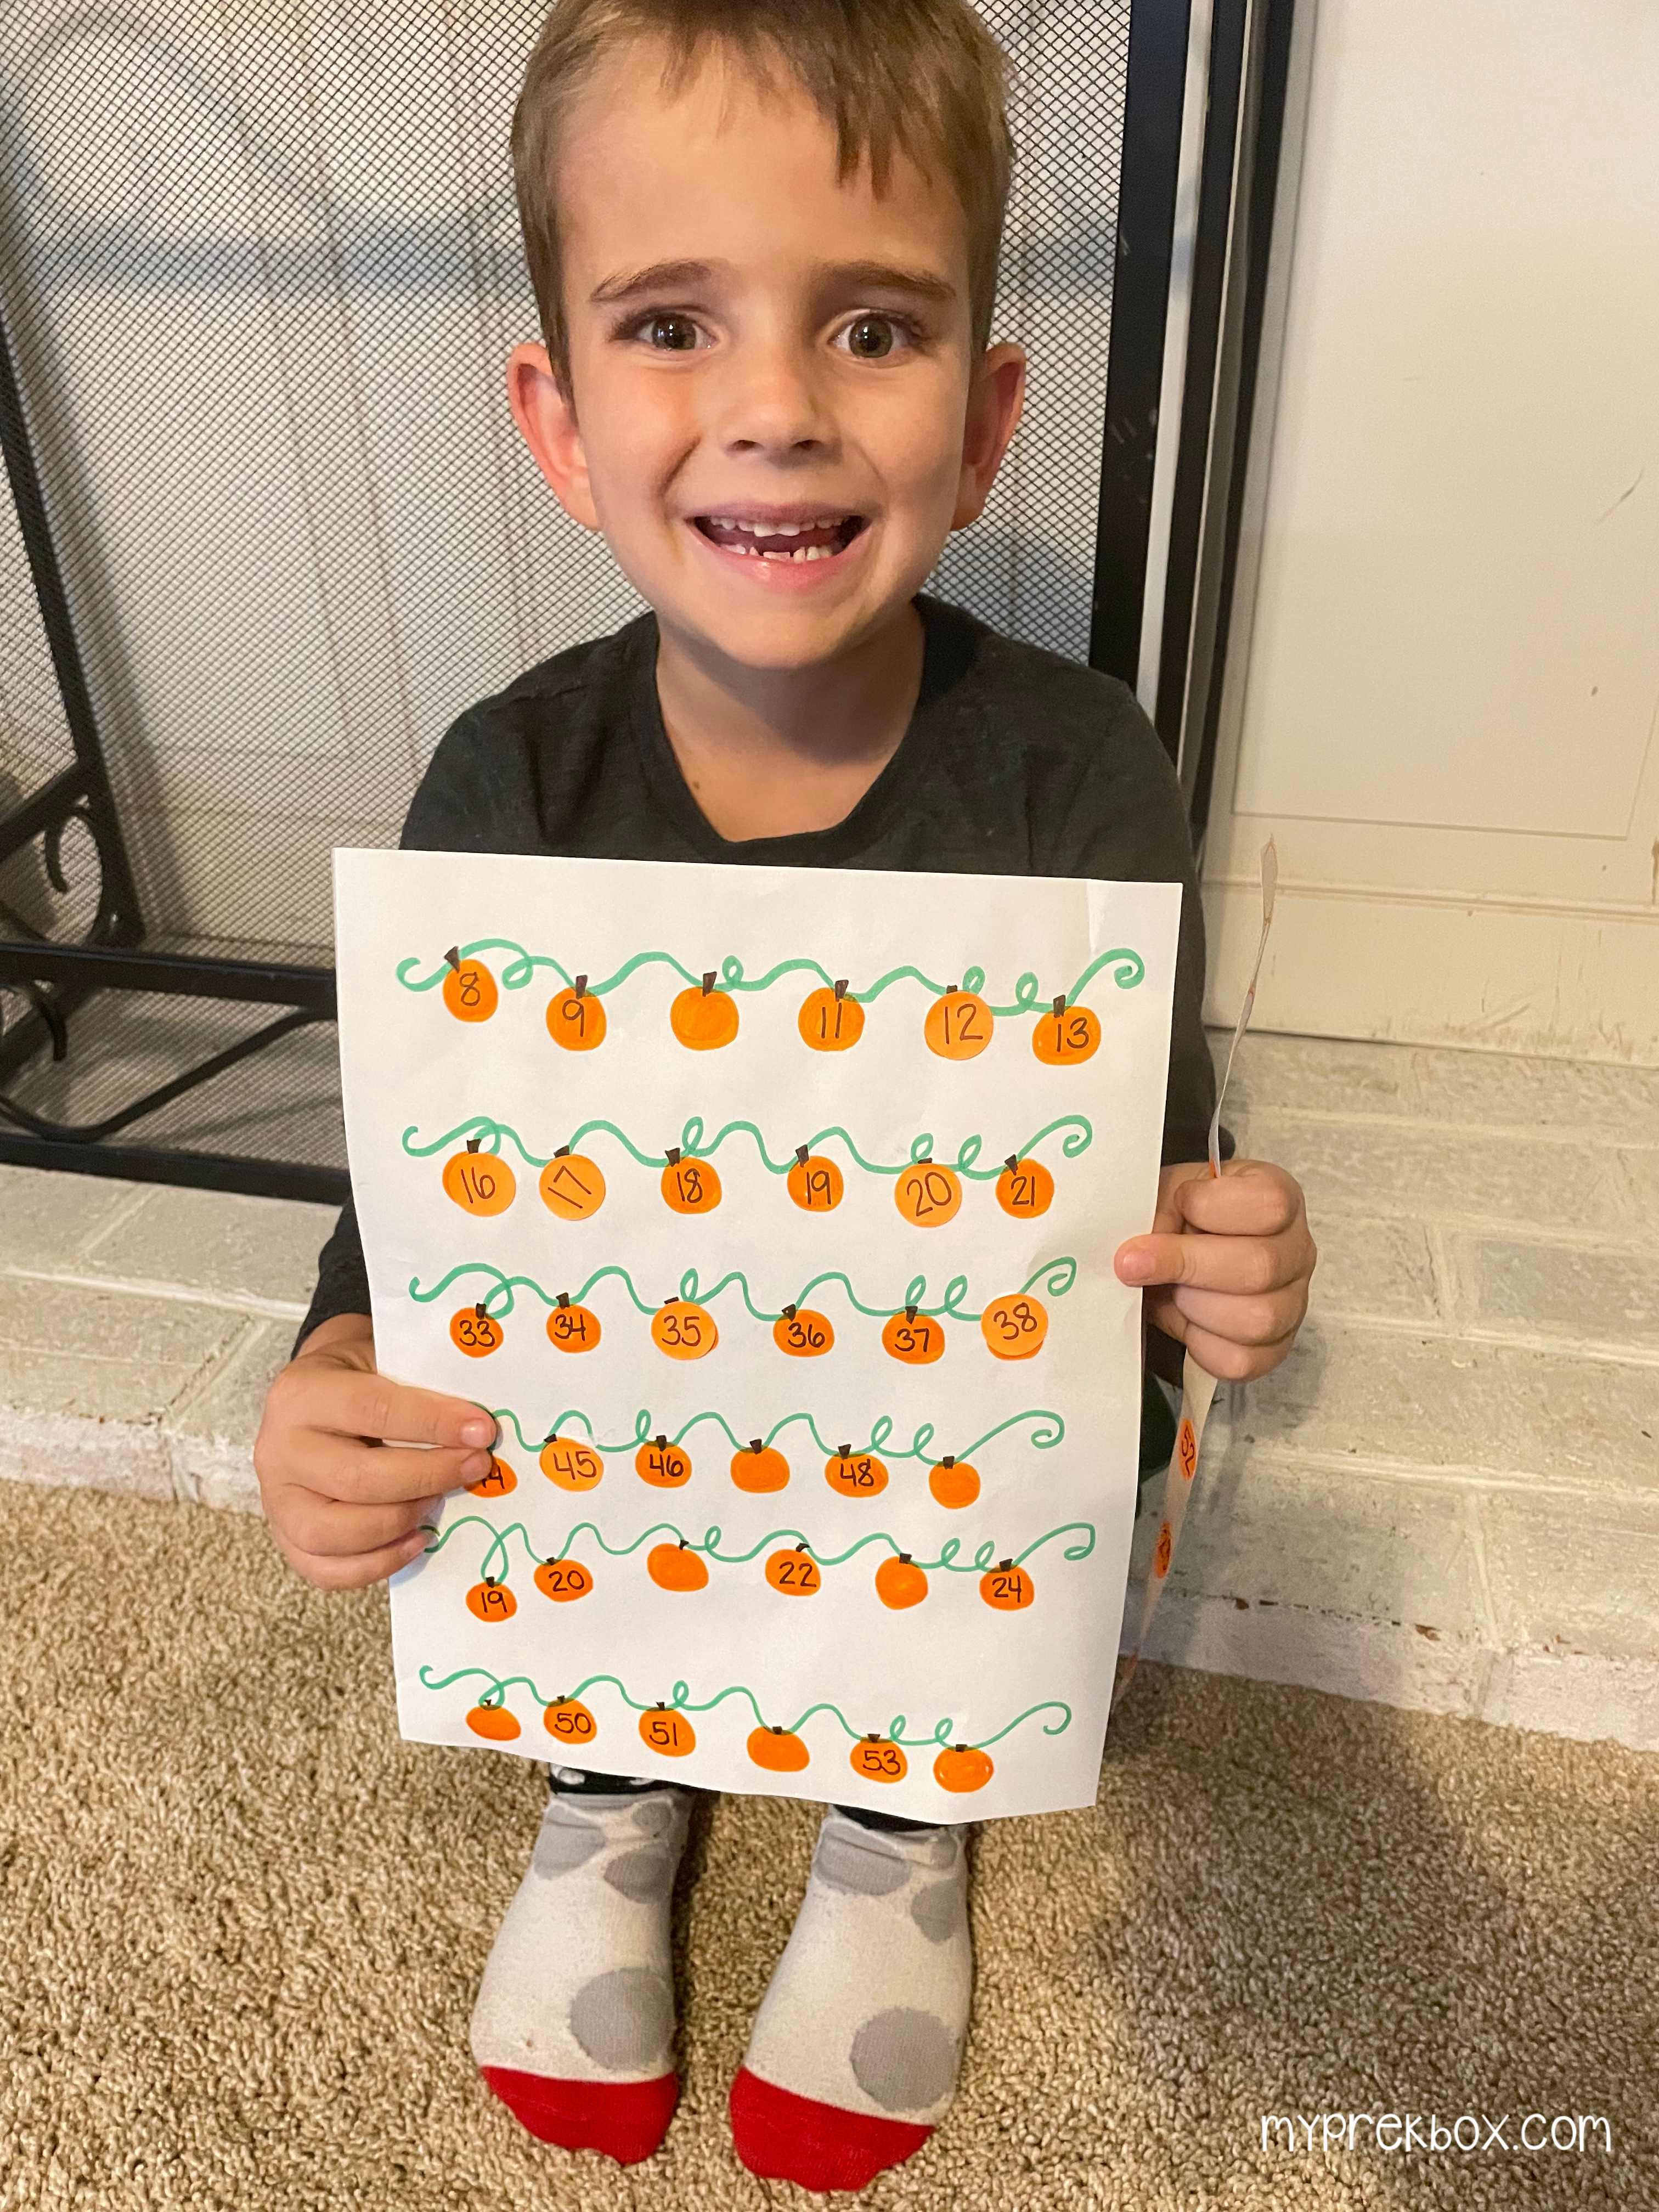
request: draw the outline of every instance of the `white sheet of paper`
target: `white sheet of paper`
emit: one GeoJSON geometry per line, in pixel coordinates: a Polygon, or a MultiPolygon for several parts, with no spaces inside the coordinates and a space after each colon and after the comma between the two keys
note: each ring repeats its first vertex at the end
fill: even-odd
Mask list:
{"type": "Polygon", "coordinates": [[[1139,1427],[1139,1297],[1115,1279],[1114,1250],[1152,1221],[1160,1147],[1181,889],[1176,885],[345,850],[335,855],[340,1030],[349,1157],[384,1372],[482,1401],[500,1417],[509,1492],[447,1498],[434,1547],[392,1583],[394,1663],[404,1735],[720,1788],[834,1799],[933,1820],[1031,1813],[1093,1802],[1125,1595],[1139,1427]],[[850,1048],[813,1049],[803,1031],[836,1020],[836,979],[864,1019],[850,1048]],[[672,1025],[682,993],[695,1022],[737,1029],[728,1042],[690,1049],[672,1025]],[[945,1057],[927,1042],[928,1015],[969,1046],[972,1057],[945,1057]],[[708,1205],[713,1169],[721,1195],[709,1211],[676,1210],[667,1183],[708,1205]],[[693,1358],[659,1347],[708,1330],[718,1341],[693,1358]],[[599,1007],[603,1042],[563,1049],[551,1030],[592,1035],[599,1007]],[[990,1017],[943,988],[975,983],[990,1017]],[[993,1356],[1039,1332],[1032,1357],[993,1356]]]}

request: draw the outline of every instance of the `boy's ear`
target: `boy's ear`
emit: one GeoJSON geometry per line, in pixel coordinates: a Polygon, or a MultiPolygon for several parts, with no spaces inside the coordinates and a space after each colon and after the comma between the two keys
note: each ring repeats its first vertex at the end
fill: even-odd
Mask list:
{"type": "Polygon", "coordinates": [[[539,469],[568,514],[584,527],[597,531],[600,526],[592,500],[584,450],[571,397],[555,375],[545,345],[526,343],[515,347],[509,356],[507,373],[509,402],[514,417],[539,469]]]}
{"type": "Polygon", "coordinates": [[[976,520],[983,510],[1002,460],[1022,414],[1026,380],[1026,356],[1022,347],[1005,342],[988,349],[978,364],[968,404],[961,474],[951,529],[960,529],[976,520]]]}

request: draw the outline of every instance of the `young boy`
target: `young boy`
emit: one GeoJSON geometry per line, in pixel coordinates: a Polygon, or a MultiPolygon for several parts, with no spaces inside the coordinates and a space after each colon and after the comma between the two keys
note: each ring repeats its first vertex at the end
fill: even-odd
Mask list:
{"type": "MultiPolygon", "coordinates": [[[[1025,367],[1018,348],[987,343],[1009,167],[1001,57],[964,0],[557,0],[530,64],[513,131],[520,204],[547,346],[520,346],[508,366],[514,416],[561,505],[607,544],[653,611],[615,636],[559,655],[462,717],[441,742],[410,813],[404,843],[426,848],[1184,881],[1187,885],[1157,1220],[1116,1255],[1120,1279],[1145,1287],[1150,1358],[1167,1372],[1182,1342],[1218,1376],[1260,1376],[1285,1357],[1304,1314],[1313,1255],[1297,1186],[1275,1167],[1234,1161],[1218,1182],[1202,1164],[1214,1084],[1201,1026],[1202,924],[1178,787],[1155,736],[1123,687],[917,596],[950,532],[977,519],[1019,416],[1025,367]]],[[[819,2189],[856,2189],[920,2147],[951,2101],[972,1986],[963,1831],[830,1808],[799,1921],[763,2002],[730,2104],[737,2152],[752,2171],[819,2189]]],[[[636,2160],[659,2144],[675,2106],[668,1909],[689,1798],[673,1786],[558,1769],[533,1861],[489,1958],[472,2025],[473,2052],[493,2090],[542,2138],[636,2160]]],[[[362,1253],[349,1207],[329,1247],[295,1359],[272,1389],[255,1458],[274,1534],[298,1571],[324,1588],[382,1579],[417,1556],[442,1494],[485,1472],[494,1424],[474,1406],[377,1376],[362,1253]]]]}

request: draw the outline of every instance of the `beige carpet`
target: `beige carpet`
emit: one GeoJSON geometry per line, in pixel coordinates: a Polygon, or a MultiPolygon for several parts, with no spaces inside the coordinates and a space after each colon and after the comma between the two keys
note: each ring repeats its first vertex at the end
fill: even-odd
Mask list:
{"type": "MultiPolygon", "coordinates": [[[[502,1754],[404,1747],[393,1733],[384,1597],[320,1598],[280,1567],[260,1526],[227,1516],[0,1485],[0,2208],[506,2212],[541,2206],[694,2212],[821,2203],[745,2176],[728,2150],[723,2094],[802,1886],[816,1815],[805,1805],[732,1799],[701,1823],[681,1905],[684,2097],[664,2153],[632,2173],[536,2146],[477,2086],[465,2040],[471,1993],[497,1917],[520,1876],[540,1808],[541,1769],[502,1754]]],[[[1109,1748],[1094,1811],[988,1826],[976,1846],[977,2009],[961,2099],[921,2157],[867,2193],[877,2207],[1022,2208],[1487,2208],[1659,2206],[1659,1759],[1201,1676],[1152,1671],[1138,1683],[1109,1748]],[[1614,2153],[1263,2154],[1261,2114],[1340,2109],[1501,2115],[1607,2114],[1614,2153]]]]}

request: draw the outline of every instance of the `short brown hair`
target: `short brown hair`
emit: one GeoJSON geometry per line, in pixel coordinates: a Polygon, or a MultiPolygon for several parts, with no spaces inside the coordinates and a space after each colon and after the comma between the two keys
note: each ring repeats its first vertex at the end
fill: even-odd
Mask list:
{"type": "Polygon", "coordinates": [[[884,191],[896,151],[914,147],[935,158],[952,185],[967,220],[971,313],[977,343],[988,343],[1012,155],[1005,112],[1007,60],[966,0],[556,0],[528,61],[511,131],[515,185],[529,269],[549,351],[562,384],[568,381],[568,340],[562,293],[556,179],[559,133],[568,107],[605,58],[640,39],[658,38],[668,50],[664,83],[672,92],[687,82],[710,46],[726,49],[763,82],[778,64],[799,83],[836,134],[838,175],[847,179],[867,160],[875,191],[884,191]]]}

